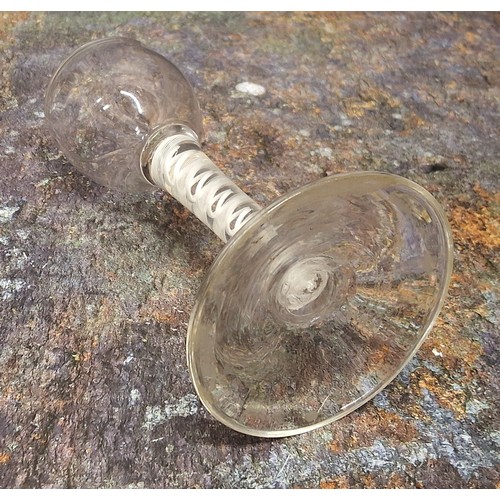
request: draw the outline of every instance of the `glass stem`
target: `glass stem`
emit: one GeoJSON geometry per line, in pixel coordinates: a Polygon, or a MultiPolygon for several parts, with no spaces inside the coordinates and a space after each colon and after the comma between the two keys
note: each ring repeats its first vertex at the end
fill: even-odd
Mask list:
{"type": "Polygon", "coordinates": [[[150,159],[147,163],[149,169],[146,173],[155,184],[169,193],[207,226],[221,239],[226,242],[262,208],[232,182],[200,149],[200,145],[196,133],[188,127],[183,125],[177,125],[166,128],[170,133],[166,135],[162,133],[159,138],[154,141],[155,145],[150,154],[150,159]]]}

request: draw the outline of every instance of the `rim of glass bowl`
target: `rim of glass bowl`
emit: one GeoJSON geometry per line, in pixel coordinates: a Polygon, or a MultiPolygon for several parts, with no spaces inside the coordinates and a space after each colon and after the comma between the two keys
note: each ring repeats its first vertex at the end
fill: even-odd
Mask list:
{"type": "Polygon", "coordinates": [[[98,45],[115,41],[132,43],[141,45],[143,44],[134,38],[122,37],[116,36],[118,37],[109,37],[92,40],[79,47],[72,52],[61,62],[52,76],[47,87],[47,90],[45,98],[45,116],[47,116],[50,110],[48,108],[51,93],[53,87],[53,83],[59,75],[68,62],[77,56],[98,45]]]}

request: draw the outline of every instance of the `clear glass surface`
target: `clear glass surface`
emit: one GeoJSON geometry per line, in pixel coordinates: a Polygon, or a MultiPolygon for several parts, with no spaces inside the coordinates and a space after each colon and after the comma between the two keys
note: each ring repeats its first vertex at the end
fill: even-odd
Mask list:
{"type": "Polygon", "coordinates": [[[145,47],[136,40],[123,38],[112,38],[91,42],[76,50],[60,67],[52,79],[47,92],[45,110],[46,120],[62,151],[76,168],[100,184],[123,191],[138,191],[155,189],[146,179],[141,169],[141,153],[148,138],[158,130],[173,123],[184,124],[194,130],[199,138],[202,133],[202,119],[197,100],[189,83],[175,66],[159,54],[145,47]]]}
{"type": "Polygon", "coordinates": [[[203,403],[216,418],[233,429],[251,435],[271,437],[291,435],[311,430],[341,417],[369,400],[395,377],[414,354],[430,330],[444,300],[452,269],[452,245],[450,229],[441,208],[434,198],[420,186],[399,176],[377,173],[361,173],[335,176],[317,181],[279,199],[260,212],[231,239],[217,259],[200,290],[190,323],[187,342],[188,362],[196,389],[203,403]]]}

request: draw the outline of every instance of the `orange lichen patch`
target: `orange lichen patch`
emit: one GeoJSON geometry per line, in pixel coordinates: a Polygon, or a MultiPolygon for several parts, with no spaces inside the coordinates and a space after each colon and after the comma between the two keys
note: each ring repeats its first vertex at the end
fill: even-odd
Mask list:
{"type": "Polygon", "coordinates": [[[294,110],[299,111],[310,109],[313,103],[315,103],[318,97],[313,91],[302,84],[292,84],[287,87],[288,88],[280,93],[281,98],[294,110]]]}
{"type": "Polygon", "coordinates": [[[154,320],[158,322],[165,323],[173,323],[176,319],[173,315],[163,312],[165,311],[154,310],[150,312],[149,317],[154,320]]]}
{"type": "Polygon", "coordinates": [[[387,105],[391,108],[397,108],[401,106],[401,101],[397,98],[391,95],[383,89],[378,87],[365,85],[359,92],[359,95],[362,100],[366,102],[375,102],[379,104],[387,105]]]}
{"type": "Polygon", "coordinates": [[[344,451],[342,444],[338,441],[336,440],[337,441],[332,441],[328,446],[328,447],[332,453],[337,454],[342,452],[343,451],[344,451]]]}
{"type": "Polygon", "coordinates": [[[479,36],[474,33],[469,31],[465,33],[465,40],[469,43],[475,43],[479,36]]]}
{"type": "Polygon", "coordinates": [[[451,284],[459,284],[461,285],[470,284],[470,279],[464,275],[462,274],[456,273],[452,273],[451,280],[451,284]]]}
{"type": "Polygon", "coordinates": [[[416,114],[412,112],[405,115],[404,122],[405,126],[404,130],[399,133],[402,135],[409,135],[417,128],[425,126],[427,122],[423,118],[416,114]]]}
{"type": "Polygon", "coordinates": [[[187,325],[188,318],[188,314],[184,311],[177,308],[168,302],[168,297],[163,297],[163,299],[154,298],[142,306],[139,313],[139,319],[142,321],[155,321],[159,323],[163,323],[168,324],[173,332],[177,331],[178,328],[182,326],[183,323],[187,325]]]}
{"type": "Polygon", "coordinates": [[[352,98],[348,99],[345,99],[344,103],[345,111],[348,117],[353,118],[358,118],[363,116],[367,110],[373,109],[377,107],[378,103],[374,100],[366,101],[362,101],[356,98],[352,98]]]}
{"type": "Polygon", "coordinates": [[[90,352],[86,352],[80,353],[81,352],[77,352],[71,355],[74,361],[78,363],[85,362],[89,361],[91,357],[91,353],[90,352]]]}
{"type": "Polygon", "coordinates": [[[349,481],[347,477],[345,476],[338,476],[338,477],[331,479],[330,480],[321,482],[319,486],[321,490],[322,489],[344,489],[349,488],[349,481]]]}
{"type": "Polygon", "coordinates": [[[359,478],[359,487],[370,489],[379,488],[383,488],[400,489],[407,488],[409,485],[405,481],[404,477],[397,473],[393,473],[388,477],[384,474],[368,473],[370,474],[361,475],[359,478]]]}
{"type": "Polygon", "coordinates": [[[474,247],[481,246],[491,250],[498,250],[500,247],[500,223],[491,213],[488,207],[481,207],[478,211],[474,211],[459,205],[452,209],[450,222],[452,227],[454,241],[459,244],[466,246],[470,245],[474,247]]]}
{"type": "Polygon", "coordinates": [[[5,12],[0,14],[0,39],[4,40],[7,39],[14,28],[17,24],[24,21],[28,18],[30,12],[5,12]]]}
{"type": "MultiPolygon", "coordinates": [[[[394,362],[398,357],[399,352],[396,345],[386,342],[373,337],[370,343],[373,348],[370,352],[366,359],[366,363],[370,366],[378,367],[388,363],[394,362]]],[[[370,338],[369,334],[367,338],[370,338]]]]}
{"type": "Polygon", "coordinates": [[[455,49],[460,53],[469,55],[472,54],[477,55],[477,48],[480,43],[483,47],[484,50],[489,42],[481,38],[481,33],[475,33],[471,31],[466,31],[462,38],[457,38],[457,39],[454,45],[455,49]]]}
{"type": "Polygon", "coordinates": [[[10,461],[11,457],[12,456],[8,453],[0,453],[0,464],[6,463],[10,461]]]}
{"type": "Polygon", "coordinates": [[[392,473],[394,474],[391,474],[387,482],[384,486],[384,487],[394,489],[402,489],[407,487],[407,485],[405,482],[404,477],[397,473],[392,473]]]}
{"type": "Polygon", "coordinates": [[[414,440],[418,435],[418,431],[411,421],[406,420],[395,413],[384,410],[374,408],[370,406],[369,411],[361,413],[356,425],[362,426],[365,429],[364,438],[367,442],[362,444],[368,446],[372,444],[374,440],[381,437],[386,438],[391,441],[402,442],[408,442],[414,440]]]}
{"type": "Polygon", "coordinates": [[[409,422],[416,420],[423,422],[430,422],[432,419],[421,406],[420,404],[421,397],[417,387],[404,383],[397,379],[391,383],[388,398],[391,402],[393,406],[397,407],[399,413],[409,416],[410,418],[409,422]]]}
{"type": "Polygon", "coordinates": [[[366,474],[368,475],[363,475],[359,477],[362,487],[365,488],[370,489],[374,489],[378,487],[377,481],[376,481],[375,477],[371,474],[366,474]]]}
{"type": "Polygon", "coordinates": [[[423,345],[421,349],[428,359],[437,359],[433,351],[440,353],[439,358],[439,363],[449,371],[454,371],[459,369],[467,381],[471,380],[474,376],[473,369],[478,359],[483,353],[482,345],[477,341],[464,337],[461,333],[464,327],[460,323],[465,322],[466,318],[461,319],[460,315],[456,316],[459,325],[449,323],[441,317],[438,318],[431,334],[423,345]]]}
{"type": "Polygon", "coordinates": [[[328,445],[328,447],[332,453],[337,454],[356,448],[372,446],[376,439],[383,439],[394,443],[409,442],[415,440],[418,436],[418,431],[412,422],[401,417],[398,414],[372,406],[368,406],[362,411],[351,415],[348,421],[348,425],[340,428],[337,434],[337,438],[328,445]]]}
{"type": "MultiPolygon", "coordinates": [[[[401,101],[384,90],[375,86],[364,84],[358,93],[358,96],[345,99],[343,101],[345,112],[350,118],[358,118],[364,116],[367,110],[371,110],[383,107],[393,109],[398,109],[401,105],[401,101]]],[[[417,115],[412,115],[412,118],[416,125],[419,121],[417,115]]]]}
{"type": "Polygon", "coordinates": [[[55,311],[53,317],[54,317],[53,326],[49,334],[51,338],[55,339],[62,336],[65,337],[67,334],[68,330],[71,330],[72,322],[73,317],[71,311],[67,310],[61,310],[59,311],[55,311]]]}
{"type": "Polygon", "coordinates": [[[442,376],[439,380],[427,370],[423,369],[418,369],[410,376],[417,379],[418,387],[422,389],[426,389],[432,393],[436,398],[441,406],[451,410],[459,420],[464,418],[466,414],[465,412],[466,396],[465,392],[460,388],[453,387],[447,379],[442,376]]]}
{"type": "Polygon", "coordinates": [[[476,183],[473,189],[479,198],[473,199],[468,195],[464,194],[456,199],[461,203],[451,210],[451,219],[450,221],[454,235],[455,242],[465,248],[474,248],[481,247],[491,250],[497,250],[500,246],[500,223],[498,219],[498,213],[500,209],[500,193],[493,193],[486,190],[476,183]]]}
{"type": "Polygon", "coordinates": [[[186,208],[182,207],[180,208],[174,205],[172,208],[172,210],[177,218],[179,218],[183,223],[191,214],[191,212],[186,208]]]}
{"type": "Polygon", "coordinates": [[[492,193],[488,191],[481,187],[479,183],[476,183],[473,188],[474,192],[480,196],[484,201],[496,203],[500,203],[500,193],[492,193]]]}

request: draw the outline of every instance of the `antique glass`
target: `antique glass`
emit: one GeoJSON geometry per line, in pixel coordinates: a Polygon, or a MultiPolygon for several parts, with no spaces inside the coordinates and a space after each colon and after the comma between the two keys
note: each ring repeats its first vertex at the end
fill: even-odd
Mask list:
{"type": "Polygon", "coordinates": [[[425,340],[443,304],[452,270],[452,244],[450,228],[439,204],[423,187],[401,177],[376,171],[337,175],[321,179],[292,192],[263,209],[227,178],[201,150],[202,118],[193,90],[179,70],[162,56],[134,40],[115,38],[91,42],[78,50],[56,71],[47,93],[45,118],[63,153],[77,169],[109,188],[133,191],[162,188],[174,196],[227,244],[207,274],[198,295],[187,333],[187,358],[194,386],[203,404],[215,418],[237,431],[257,436],[274,437],[304,433],[340,418],[372,398],[397,375],[425,340]]]}

